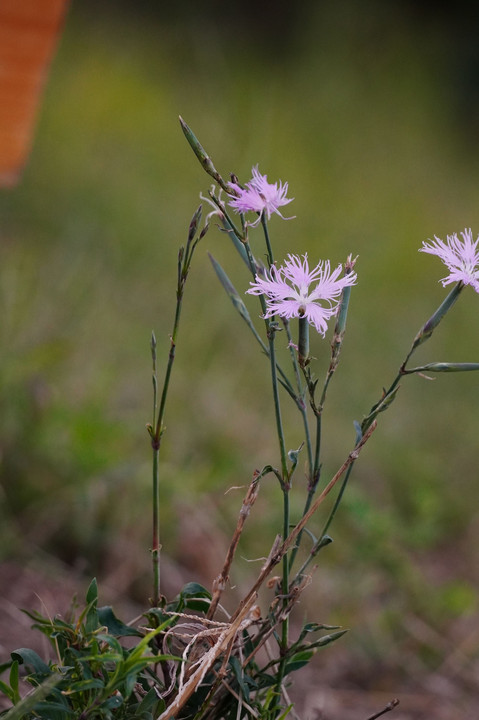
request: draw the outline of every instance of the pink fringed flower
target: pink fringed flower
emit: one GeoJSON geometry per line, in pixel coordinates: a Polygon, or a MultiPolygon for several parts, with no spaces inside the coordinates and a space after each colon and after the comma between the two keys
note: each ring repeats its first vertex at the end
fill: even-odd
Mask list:
{"type": "Polygon", "coordinates": [[[475,291],[479,293],[479,254],[478,247],[479,237],[473,242],[472,229],[466,229],[461,233],[463,240],[459,239],[456,233],[447,236],[447,242],[445,242],[435,236],[435,241],[430,241],[430,243],[423,242],[423,246],[419,251],[437,255],[450,270],[450,274],[441,280],[443,287],[453,282],[460,282],[471,285],[475,291]]]}
{"type": "Polygon", "coordinates": [[[336,314],[339,298],[343,289],[356,283],[357,279],[356,273],[352,272],[340,277],[342,270],[341,264],[331,272],[330,261],[321,261],[314,269],[310,271],[306,253],[302,258],[290,254],[284,264],[278,269],[274,266],[262,277],[257,275],[247,293],[255,295],[265,295],[267,306],[266,319],[276,314],[284,318],[304,317],[315,327],[318,333],[324,336],[329,319],[336,314]]]}
{"type": "Polygon", "coordinates": [[[284,218],[278,208],[291,202],[293,198],[290,199],[286,197],[288,190],[288,183],[269,183],[267,180],[267,175],[261,175],[258,170],[258,165],[252,168],[252,179],[242,188],[236,183],[229,182],[229,186],[235,193],[229,201],[230,206],[238,213],[245,213],[250,211],[259,213],[260,217],[252,225],[258,224],[264,212],[269,221],[272,213],[276,213],[284,219],[293,219],[291,218],[284,218]]]}

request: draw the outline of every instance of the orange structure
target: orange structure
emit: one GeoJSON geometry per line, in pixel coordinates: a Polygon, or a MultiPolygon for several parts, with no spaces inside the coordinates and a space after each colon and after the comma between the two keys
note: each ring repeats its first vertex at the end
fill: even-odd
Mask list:
{"type": "Polygon", "coordinates": [[[37,112],[48,69],[62,25],[68,0],[0,0],[0,186],[11,186],[17,182],[30,150],[37,112]]]}

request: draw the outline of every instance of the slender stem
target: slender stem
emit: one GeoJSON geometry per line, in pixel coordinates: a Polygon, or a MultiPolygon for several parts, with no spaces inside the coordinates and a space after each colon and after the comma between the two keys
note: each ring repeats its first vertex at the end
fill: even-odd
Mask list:
{"type": "MultiPolygon", "coordinates": [[[[345,331],[351,290],[350,286],[343,289],[334,330],[334,334],[331,346],[331,359],[324,383],[319,403],[315,399],[316,384],[306,363],[300,364],[304,373],[310,397],[310,404],[316,418],[316,434],[314,460],[308,486],[308,492],[302,514],[308,513],[310,507],[320,479],[321,465],[322,414],[329,385],[338,365],[340,352],[345,331]]],[[[356,260],[349,256],[344,267],[346,274],[352,273],[356,260]]],[[[301,541],[301,534],[291,557],[291,564],[294,560],[301,541]]],[[[302,318],[300,324],[300,330],[302,318]]]]}
{"type": "Polygon", "coordinates": [[[341,479],[348,468],[358,457],[363,448],[370,438],[377,425],[376,421],[374,421],[356,444],[334,476],[314,501],[309,510],[300,520],[289,534],[285,541],[278,545],[276,543],[267,560],[263,566],[254,584],[242,600],[233,615],[231,621],[235,620],[252,599],[256,598],[257,592],[271,572],[281,560],[285,553],[287,553],[297,541],[298,536],[302,531],[336,484],[341,479]]]}
{"type": "Polygon", "coordinates": [[[313,459],[311,437],[306,404],[304,400],[304,389],[301,381],[301,377],[295,349],[292,342],[292,338],[289,321],[287,319],[283,319],[283,325],[287,334],[288,342],[298,393],[298,400],[301,401],[296,403],[302,416],[305,435],[305,439],[308,458],[308,482],[310,482],[313,471],[313,459]]]}
{"type": "Polygon", "coordinates": [[[321,549],[331,542],[331,539],[326,537],[327,532],[334,519],[337,510],[340,504],[346,488],[354,464],[354,460],[347,469],[340,488],[339,492],[332,509],[324,526],[317,540],[313,546],[308,556],[300,568],[295,575],[292,584],[296,584],[301,578],[308,566],[316,556],[321,549]]]}
{"type": "Polygon", "coordinates": [[[160,505],[159,484],[159,447],[153,447],[153,534],[152,549],[153,581],[153,592],[152,603],[153,607],[158,607],[160,600],[161,577],[160,558],[161,547],[160,540],[160,516],[159,509],[160,505]]]}
{"type": "Polygon", "coordinates": [[[440,322],[458,298],[464,287],[463,283],[459,281],[450,292],[435,312],[416,334],[410,349],[405,358],[388,390],[383,392],[381,398],[371,409],[369,413],[364,419],[361,425],[362,432],[365,432],[380,412],[385,411],[393,400],[399,388],[399,383],[402,377],[408,374],[406,366],[411,357],[418,347],[429,339],[440,322]]]}
{"type": "Polygon", "coordinates": [[[163,428],[163,423],[167,396],[169,388],[169,384],[176,351],[176,342],[179,323],[181,312],[181,308],[183,296],[183,290],[177,292],[177,301],[173,331],[170,340],[170,348],[164,382],[160,402],[155,431],[155,438],[158,443],[160,441],[163,428]]]}
{"type": "Polygon", "coordinates": [[[268,334],[269,348],[270,366],[274,404],[276,427],[280,452],[283,485],[287,486],[289,482],[288,473],[284,434],[282,422],[277,373],[276,368],[275,346],[274,344],[276,331],[274,326],[274,322],[268,322],[268,334]]]}
{"type": "Polygon", "coordinates": [[[267,225],[267,221],[264,212],[263,212],[261,217],[261,221],[264,233],[265,240],[267,251],[268,258],[268,262],[270,267],[274,264],[274,258],[267,225]]]}
{"type": "Polygon", "coordinates": [[[354,466],[354,460],[349,466],[346,472],[335,502],[328,518],[320,534],[319,542],[321,542],[324,537],[328,532],[329,528],[333,521],[337,510],[340,504],[350,477],[352,470],[354,466]]]}
{"type": "Polygon", "coordinates": [[[156,337],[152,335],[151,346],[153,365],[153,413],[152,424],[148,426],[153,454],[152,461],[152,500],[153,504],[152,537],[153,591],[152,602],[153,606],[158,606],[161,598],[161,589],[160,554],[161,550],[160,535],[160,509],[159,454],[164,426],[164,416],[172,369],[175,357],[176,343],[181,313],[184,290],[194,251],[198,242],[206,233],[207,225],[195,240],[201,218],[202,206],[200,205],[193,216],[188,231],[188,238],[185,247],[181,247],[178,254],[177,277],[176,306],[172,332],[170,338],[170,347],[161,396],[158,411],[157,406],[156,346],[156,337]]]}
{"type": "Polygon", "coordinates": [[[160,599],[161,578],[160,573],[160,554],[161,550],[160,535],[160,510],[159,475],[159,454],[163,429],[164,414],[172,369],[175,357],[176,341],[180,318],[184,284],[179,283],[177,293],[177,300],[173,331],[171,337],[169,355],[156,423],[151,442],[153,455],[152,469],[153,477],[153,531],[152,548],[153,578],[153,593],[152,602],[153,606],[158,606],[160,599]]]}
{"type": "MultiPolygon", "coordinates": [[[[406,367],[412,355],[421,344],[429,339],[436,327],[456,301],[464,286],[462,283],[458,283],[450,292],[435,312],[417,333],[408,352],[388,390],[384,392],[382,398],[373,408],[363,422],[362,427],[363,432],[369,428],[380,411],[387,408],[397,391],[401,378],[409,373],[406,367]]],[[[348,468],[333,507],[317,542],[303,565],[295,576],[295,581],[299,578],[314,557],[324,544],[323,540],[334,518],[340,504],[354,464],[354,461],[348,468]]],[[[321,412],[324,404],[328,386],[335,369],[337,362],[332,362],[328,371],[318,407],[319,413],[317,417],[319,428],[321,419],[321,412]]],[[[307,497],[304,513],[309,509],[312,498],[312,492],[307,497]]],[[[320,432],[317,431],[317,452],[319,449],[320,432]]],[[[338,357],[333,344],[333,361],[338,357]]],[[[340,335],[335,333],[338,337],[341,341],[340,335]]],[[[319,458],[319,451],[315,457],[319,458]]]]}
{"type": "MultiPolygon", "coordinates": [[[[155,448],[152,437],[153,461],[152,467],[153,479],[153,520],[152,535],[153,533],[152,548],[153,582],[153,593],[152,602],[155,607],[159,604],[160,578],[160,526],[159,505],[160,501],[159,496],[159,447],[155,448]]],[[[157,346],[155,334],[152,332],[151,343],[152,362],[153,402],[152,423],[151,427],[154,428],[156,423],[157,411],[158,384],[157,379],[157,359],[156,350],[157,346]]]]}
{"type": "MultiPolygon", "coordinates": [[[[269,351],[271,364],[271,373],[277,432],[280,449],[283,483],[282,481],[283,499],[283,530],[282,537],[284,543],[289,534],[290,516],[290,504],[289,500],[290,480],[287,464],[287,459],[281,415],[276,368],[275,351],[274,341],[276,332],[273,319],[268,326],[269,351]]],[[[286,613],[281,626],[280,661],[277,674],[277,693],[281,693],[285,672],[289,633],[289,617],[286,613]]],[[[285,553],[282,559],[282,584],[283,606],[284,612],[288,605],[289,571],[289,555],[285,553]]],[[[274,260],[265,214],[263,212],[261,219],[266,245],[269,266],[273,266],[274,260]]]]}

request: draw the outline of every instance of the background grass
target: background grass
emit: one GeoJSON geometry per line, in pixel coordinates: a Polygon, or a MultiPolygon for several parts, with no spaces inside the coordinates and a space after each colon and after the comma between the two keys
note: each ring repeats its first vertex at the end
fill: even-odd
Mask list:
{"type": "MultiPolygon", "coordinates": [[[[221,8],[215,3],[157,10],[151,5],[73,3],[49,80],[32,155],[20,186],[0,194],[0,507],[2,556],[28,562],[46,553],[144,603],[150,591],[150,451],[145,426],[151,415],[150,333],[155,330],[160,361],[165,363],[173,312],[177,249],[208,180],[184,140],[176,117],[181,113],[213,157],[219,171],[247,180],[254,163],[271,178],[288,180],[296,219],[286,223],[275,217],[269,224],[278,259],[293,251],[340,262],[351,252],[358,255],[359,284],[354,292],[341,365],[330,394],[325,421],[324,478],[334,472],[352,445],[354,419],[361,419],[393,376],[416,331],[443,299],[441,262],[416,252],[425,238],[478,227],[477,90],[476,61],[466,19],[398,3],[343,3],[305,3],[295,10],[278,5],[274,19],[259,7],[221,8]]],[[[316,620],[353,626],[348,651],[357,667],[381,659],[408,675],[435,670],[462,643],[477,612],[478,544],[477,477],[478,378],[473,374],[407,379],[361,459],[332,533],[336,541],[324,554],[309,601],[316,620]]],[[[241,291],[249,279],[225,237],[212,227],[199,249],[187,290],[162,452],[163,537],[167,567],[165,591],[172,593],[195,571],[205,583],[216,574],[241,499],[226,489],[247,483],[254,468],[276,460],[268,369],[215,278],[205,251],[213,252],[241,291]]],[[[417,360],[478,360],[477,298],[469,288],[417,360]]],[[[242,552],[247,557],[266,553],[276,530],[280,503],[278,487],[265,482],[242,552]]],[[[296,448],[300,440],[294,409],[287,425],[288,447],[296,448]]],[[[320,375],[327,362],[328,344],[314,340],[320,375]]],[[[252,570],[246,563],[238,569],[238,581],[252,570]]],[[[298,482],[297,512],[304,499],[298,482]]]]}

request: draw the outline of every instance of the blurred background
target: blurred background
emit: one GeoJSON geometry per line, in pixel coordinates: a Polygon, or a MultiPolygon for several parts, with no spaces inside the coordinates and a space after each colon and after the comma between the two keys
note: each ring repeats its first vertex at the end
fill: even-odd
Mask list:
{"type": "MultiPolygon", "coordinates": [[[[294,222],[272,218],[269,228],[278,260],[293,252],[342,263],[349,252],[358,255],[358,285],[353,293],[341,364],[329,394],[324,424],[323,478],[331,477],[354,442],[353,420],[360,420],[393,378],[418,329],[446,296],[438,281],[446,272],[439,259],[418,253],[422,241],[470,228],[479,233],[478,187],[479,53],[475,2],[442,3],[375,0],[326,2],[222,3],[216,1],[171,3],[72,1],[46,85],[30,158],[18,185],[0,190],[0,574],[2,582],[0,645],[3,660],[14,646],[31,644],[27,621],[14,609],[44,602],[50,608],[77,589],[81,597],[94,574],[106,601],[120,608],[144,607],[151,592],[150,544],[151,451],[145,427],[152,415],[150,332],[157,336],[160,379],[166,362],[175,301],[176,255],[200,196],[210,184],[179,129],[178,114],[189,123],[225,178],[233,171],[244,183],[256,162],[269,179],[288,181],[294,222]]],[[[300,609],[308,619],[351,628],[347,636],[320,655],[301,692],[309,708],[323,708],[323,718],[363,717],[397,694],[403,700],[397,718],[466,718],[477,705],[479,542],[477,447],[479,420],[479,375],[440,375],[433,382],[409,376],[363,454],[331,532],[335,542],[324,553],[300,609]]],[[[217,281],[206,252],[214,254],[242,293],[250,279],[226,237],[213,226],[198,248],[187,290],[167,413],[161,470],[164,593],[174,595],[185,581],[196,579],[208,585],[219,571],[243,493],[226,490],[248,483],[255,468],[278,462],[267,363],[217,281]]],[[[418,361],[478,361],[478,297],[467,287],[455,308],[416,357],[418,361]]],[[[244,559],[267,554],[280,522],[281,495],[273,481],[265,481],[240,549],[244,559]]],[[[290,449],[302,441],[297,415],[285,397],[285,425],[290,449]]],[[[328,365],[329,343],[314,338],[312,349],[320,378],[328,365]]],[[[232,582],[241,588],[257,569],[239,558],[232,582]]],[[[299,515],[306,491],[299,472],[293,509],[299,515]]],[[[252,239],[257,256],[263,253],[260,230],[252,239]]]]}

